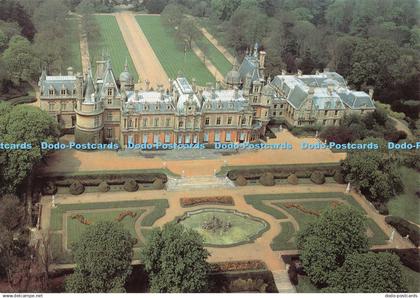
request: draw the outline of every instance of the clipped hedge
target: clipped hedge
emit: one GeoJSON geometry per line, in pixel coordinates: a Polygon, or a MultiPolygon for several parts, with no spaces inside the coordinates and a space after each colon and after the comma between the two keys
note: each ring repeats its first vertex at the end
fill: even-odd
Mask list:
{"type": "Polygon", "coordinates": [[[251,166],[231,167],[227,167],[222,171],[227,171],[227,177],[233,181],[237,180],[239,176],[243,176],[246,180],[255,180],[260,178],[264,174],[268,172],[273,174],[274,178],[279,179],[285,179],[292,174],[294,174],[299,178],[310,178],[310,177],[314,171],[318,171],[322,173],[327,177],[333,177],[336,171],[340,169],[340,164],[336,163],[324,163],[322,164],[296,164],[284,165],[262,166],[251,166]]]}
{"type": "Polygon", "coordinates": [[[297,185],[299,182],[298,177],[294,174],[292,174],[287,178],[287,182],[292,185],[297,185]]]}
{"type": "Polygon", "coordinates": [[[275,184],[274,175],[271,173],[264,173],[259,179],[260,184],[261,184],[265,186],[274,186],[275,184]]]}
{"type": "Polygon", "coordinates": [[[420,244],[420,229],[417,225],[413,224],[406,220],[400,217],[396,216],[387,216],[385,219],[386,223],[387,223],[396,229],[401,236],[406,237],[407,235],[410,240],[414,245],[419,246],[420,244]]]}
{"type": "Polygon", "coordinates": [[[43,185],[42,190],[42,194],[45,195],[52,195],[56,194],[57,190],[57,187],[54,182],[48,181],[43,185]]]}
{"type": "Polygon", "coordinates": [[[310,179],[311,181],[316,184],[324,184],[325,182],[325,176],[322,172],[318,171],[315,171],[311,174],[310,179]]]}
{"type": "Polygon", "coordinates": [[[333,177],[334,181],[340,184],[344,184],[346,183],[345,181],[345,177],[344,173],[340,170],[336,170],[333,177]]]}
{"type": "Polygon", "coordinates": [[[244,261],[231,261],[216,263],[211,263],[210,266],[210,272],[214,273],[221,272],[231,272],[255,270],[267,270],[267,266],[266,265],[263,261],[259,260],[246,260],[244,261]]]}
{"type": "Polygon", "coordinates": [[[70,185],[69,190],[69,192],[74,195],[79,195],[83,193],[85,189],[84,185],[79,181],[75,181],[70,185]]]}
{"type": "Polygon", "coordinates": [[[152,184],[152,188],[155,189],[164,189],[165,186],[163,180],[159,178],[156,178],[152,184]]]}
{"type": "Polygon", "coordinates": [[[108,192],[110,189],[110,187],[106,181],[104,181],[100,183],[98,187],[98,190],[101,192],[108,192]]]}
{"type": "Polygon", "coordinates": [[[248,182],[247,179],[242,176],[238,176],[238,177],[235,181],[235,185],[240,186],[246,186],[248,182]]]}
{"type": "Polygon", "coordinates": [[[137,191],[139,187],[137,183],[134,179],[129,179],[124,183],[124,187],[122,188],[128,192],[133,192],[137,191]]]}

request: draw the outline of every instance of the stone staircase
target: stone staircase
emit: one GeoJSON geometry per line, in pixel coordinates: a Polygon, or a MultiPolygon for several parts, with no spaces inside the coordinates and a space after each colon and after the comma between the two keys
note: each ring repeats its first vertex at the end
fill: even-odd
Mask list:
{"type": "Polygon", "coordinates": [[[286,270],[279,270],[277,271],[272,271],[274,281],[279,293],[296,293],[296,289],[292,284],[290,281],[286,270]]]}
{"type": "Polygon", "coordinates": [[[188,177],[176,178],[168,177],[168,181],[166,187],[168,191],[178,191],[191,190],[198,189],[231,188],[235,187],[234,183],[226,177],[206,176],[194,176],[192,177],[188,177]]]}

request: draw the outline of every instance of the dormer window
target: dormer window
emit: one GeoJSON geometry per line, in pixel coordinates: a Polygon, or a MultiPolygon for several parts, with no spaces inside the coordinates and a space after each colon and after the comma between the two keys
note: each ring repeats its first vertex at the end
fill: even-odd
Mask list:
{"type": "Polygon", "coordinates": [[[113,94],[113,88],[108,88],[107,92],[108,96],[112,96],[113,94]]]}
{"type": "Polygon", "coordinates": [[[50,97],[52,95],[54,95],[54,89],[49,89],[49,93],[50,97]]]}
{"type": "Polygon", "coordinates": [[[61,96],[66,95],[66,89],[61,89],[61,93],[59,94],[63,95],[61,96]]]}
{"type": "Polygon", "coordinates": [[[171,108],[171,106],[169,105],[167,105],[167,109],[170,110],[171,108]]]}
{"type": "Polygon", "coordinates": [[[148,105],[145,104],[144,106],[144,110],[147,111],[148,109],[148,105]]]}

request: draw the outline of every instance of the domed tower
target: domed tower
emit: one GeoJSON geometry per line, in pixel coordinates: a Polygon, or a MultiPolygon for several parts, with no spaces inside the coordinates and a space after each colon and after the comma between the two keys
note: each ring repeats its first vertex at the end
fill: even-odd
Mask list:
{"type": "Polygon", "coordinates": [[[224,80],[226,85],[230,88],[239,87],[240,83],[240,74],[235,64],[232,69],[226,75],[225,80],[224,80]]]}
{"type": "Polygon", "coordinates": [[[121,90],[122,91],[133,91],[134,89],[134,79],[131,73],[129,72],[128,68],[128,64],[127,57],[125,61],[124,71],[120,73],[119,79],[121,90]]]}
{"type": "Polygon", "coordinates": [[[76,115],[75,141],[78,143],[103,143],[103,118],[104,106],[96,90],[91,71],[89,67],[86,83],[83,87],[83,92],[80,92],[75,111],[76,115]]]}

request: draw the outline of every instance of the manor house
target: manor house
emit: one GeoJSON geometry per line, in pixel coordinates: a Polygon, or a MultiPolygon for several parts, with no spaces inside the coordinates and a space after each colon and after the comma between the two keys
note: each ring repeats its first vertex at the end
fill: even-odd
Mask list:
{"type": "Polygon", "coordinates": [[[337,125],[345,113],[365,113],[375,109],[371,93],[350,90],[342,76],[334,72],[325,71],[311,75],[281,73],[273,78],[265,77],[265,51],[259,51],[256,45],[254,50],[246,54],[239,68],[235,67],[227,74],[224,82],[199,87],[193,78],[190,83],[185,77],[180,76],[170,81],[170,88],[165,90],[161,85],[143,90],[135,90],[133,77],[130,73],[126,62],[124,71],[116,78],[110,60],[97,61],[95,75],[89,70],[86,75],[74,74],[72,68],[67,69],[67,75],[49,76],[44,71],[39,80],[41,108],[47,111],[56,118],[63,128],[75,133],[76,142],[117,142],[125,146],[128,142],[137,143],[213,143],[217,142],[234,143],[257,141],[265,134],[267,124],[271,121],[285,122],[290,126],[337,125]]]}

